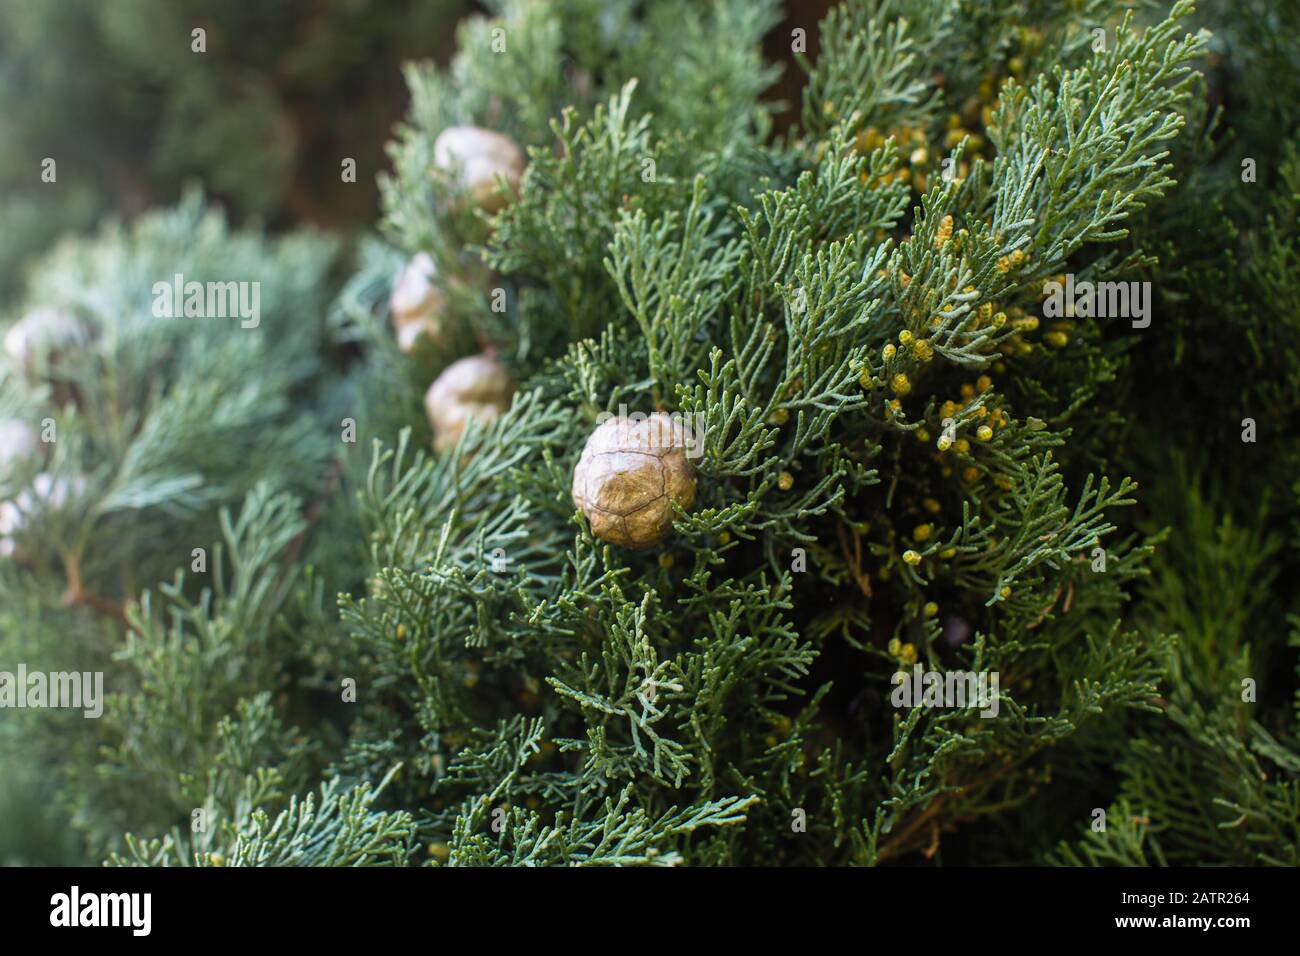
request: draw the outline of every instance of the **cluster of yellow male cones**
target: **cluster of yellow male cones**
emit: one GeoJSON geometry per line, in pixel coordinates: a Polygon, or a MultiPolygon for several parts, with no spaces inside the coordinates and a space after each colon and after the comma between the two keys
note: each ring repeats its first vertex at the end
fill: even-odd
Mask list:
{"type": "MultiPolygon", "coordinates": [[[[445,129],[434,143],[434,175],[447,182],[452,190],[448,206],[460,208],[468,202],[488,212],[498,211],[518,189],[524,168],[524,154],[512,140],[496,132],[475,127],[458,126],[445,129]]],[[[434,448],[441,452],[457,445],[469,421],[490,422],[508,408],[515,387],[507,371],[491,354],[482,354],[460,359],[444,369],[427,391],[424,404],[434,433],[434,448]]],[[[411,258],[395,279],[390,298],[390,316],[398,346],[407,355],[445,343],[448,299],[433,256],[421,251],[411,258]]]]}

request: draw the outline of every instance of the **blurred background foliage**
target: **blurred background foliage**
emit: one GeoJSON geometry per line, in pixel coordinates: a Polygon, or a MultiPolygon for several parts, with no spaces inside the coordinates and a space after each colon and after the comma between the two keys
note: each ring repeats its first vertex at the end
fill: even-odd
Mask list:
{"type": "Polygon", "coordinates": [[[282,0],[271,3],[207,0],[0,0],[0,231],[0,302],[16,293],[22,268],[63,232],[86,229],[106,214],[133,215],[177,199],[187,182],[198,181],[238,224],[255,217],[274,228],[306,223],[335,228],[363,227],[374,221],[377,204],[375,181],[391,126],[405,110],[406,91],[399,64],[410,59],[445,59],[451,52],[455,22],[474,7],[466,0],[282,0]],[[57,160],[57,188],[41,181],[41,164],[46,157],[57,160]],[[357,160],[356,183],[344,183],[339,171],[344,157],[357,160]],[[192,52],[192,30],[206,30],[206,53],[192,52]]]}
{"type": "MultiPolygon", "coordinates": [[[[392,126],[406,111],[407,91],[401,63],[426,59],[444,63],[454,50],[455,25],[464,17],[489,12],[470,0],[279,0],[273,3],[205,0],[0,0],[0,223],[0,302],[18,293],[23,267],[64,233],[89,229],[106,214],[133,215],[176,200],[191,180],[224,205],[235,225],[255,217],[275,229],[303,223],[342,229],[366,228],[378,217],[377,171],[387,165],[384,150],[392,126]],[[54,190],[40,178],[42,160],[56,159],[60,186],[54,190]],[[342,183],[339,166],[345,156],[357,160],[356,183],[342,183]],[[206,54],[193,53],[191,33],[197,27],[206,30],[206,54]]],[[[810,51],[817,49],[813,25],[831,5],[830,0],[790,3],[789,20],[808,29],[810,51]]],[[[787,107],[777,120],[790,120],[798,100],[799,71],[786,69],[770,96],[787,107]]],[[[791,61],[788,29],[772,31],[766,53],[772,60],[791,61]]]]}

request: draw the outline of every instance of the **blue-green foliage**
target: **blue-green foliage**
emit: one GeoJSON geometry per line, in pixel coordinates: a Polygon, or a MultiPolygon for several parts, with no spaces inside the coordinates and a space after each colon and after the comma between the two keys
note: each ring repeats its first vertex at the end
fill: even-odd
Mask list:
{"type": "MultiPolygon", "coordinates": [[[[118,648],[120,693],[71,772],[99,771],[76,813],[93,849],[121,864],[454,864],[1295,863],[1297,850],[1296,545],[1296,369],[1253,383],[1216,383],[1208,404],[1164,410],[1152,396],[1233,345],[1237,365],[1284,366],[1295,351],[1295,150],[1276,149],[1267,202],[1241,202],[1206,105],[1208,38],[1184,1],[1136,18],[1117,3],[852,0],[822,22],[796,129],[775,140],[759,41],[776,21],[769,3],[500,3],[497,18],[466,23],[450,70],[411,66],[412,108],[393,145],[382,244],[372,244],[327,318],[294,320],[364,353],[328,390],[311,364],[318,336],[275,352],[286,375],[259,384],[318,395],[320,421],[284,423],[282,471],[243,446],[247,485],[189,446],[143,462],[131,512],[185,515],[189,491],[166,492],[175,474],[198,473],[193,520],[225,505],[209,574],[152,588],[117,626],[84,609],[69,636],[118,648]],[[597,540],[569,497],[573,467],[600,414],[620,409],[681,412],[703,436],[695,502],[656,549],[630,553],[597,540]],[[433,140],[451,123],[497,128],[529,151],[520,194],[490,218],[449,199],[446,178],[431,174],[433,140]],[[476,348],[493,348],[520,386],[509,411],[433,454],[419,395],[436,368],[476,348]],[[384,305],[393,271],[418,250],[433,254],[448,296],[446,342],[413,362],[394,349],[384,305]],[[1064,272],[1088,280],[1153,280],[1155,323],[1043,313],[1044,284],[1064,272]],[[891,706],[892,677],[912,666],[998,675],[997,713],[891,706]],[[363,448],[326,469],[340,414],[356,418],[363,448]],[[1180,240],[1206,210],[1233,218],[1210,242],[1180,240]],[[1241,443],[1241,417],[1261,420],[1260,444],[1241,443]]],[[[0,582],[42,620],[58,589],[48,574],[0,569],[0,582]]],[[[1266,43],[1233,62],[1250,76],[1273,61],[1266,43]]]]}

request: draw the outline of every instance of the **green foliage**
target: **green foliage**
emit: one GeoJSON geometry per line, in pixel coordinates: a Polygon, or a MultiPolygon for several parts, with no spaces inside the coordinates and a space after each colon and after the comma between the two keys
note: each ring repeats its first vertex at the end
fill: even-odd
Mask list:
{"type": "Polygon", "coordinates": [[[174,202],[193,178],[227,203],[237,217],[306,218],[316,222],[360,222],[372,214],[374,170],[382,161],[382,144],[400,82],[395,70],[402,59],[441,52],[444,21],[468,6],[459,0],[367,4],[346,0],[289,0],[271,5],[195,0],[180,5],[162,0],[126,0],[108,5],[88,0],[3,0],[0,4],[0,184],[0,296],[16,295],[22,288],[22,271],[60,232],[83,229],[108,212],[135,215],[154,204],[174,202]],[[339,163],[345,155],[358,161],[357,181],[343,183],[339,163]],[[55,182],[41,179],[46,158],[57,162],[55,182]],[[193,30],[205,30],[205,52],[194,51],[193,30]],[[321,152],[335,158],[318,163],[321,152]]]}
{"type": "MultiPolygon", "coordinates": [[[[103,671],[109,700],[103,718],[5,711],[0,760],[5,766],[40,766],[61,778],[58,804],[94,854],[115,844],[124,828],[172,826],[204,803],[220,744],[219,722],[256,695],[283,688],[291,649],[278,615],[297,592],[299,537],[304,531],[299,500],[322,486],[338,440],[313,409],[332,377],[323,349],[335,242],[308,232],[274,240],[252,233],[234,233],[194,195],[179,207],[144,217],[130,227],[110,225],[96,238],[61,243],[33,272],[26,304],[67,310],[88,332],[81,345],[61,351],[42,379],[12,366],[0,375],[8,415],[53,438],[39,455],[0,477],[4,496],[20,503],[38,472],[69,491],[26,507],[18,528],[9,531],[15,550],[0,569],[0,657],[5,669],[103,671]],[[262,317],[256,327],[242,327],[240,317],[157,317],[154,283],[170,285],[178,272],[188,281],[259,282],[262,317]],[[175,569],[193,566],[200,548],[203,564],[186,577],[175,569]]],[[[284,731],[265,732],[265,754],[293,752],[284,731]]]]}
{"type": "MultiPolygon", "coordinates": [[[[1296,151],[1276,148],[1263,201],[1242,201],[1225,127],[1249,150],[1255,126],[1211,114],[1213,43],[1186,2],[1136,16],[1122,3],[853,0],[823,21],[796,130],[774,142],[759,41],[775,20],[770,5],[558,1],[495,5],[496,18],[465,23],[450,69],[410,67],[411,110],[392,147],[394,174],[384,182],[386,243],[370,244],[332,310],[286,297],[274,366],[255,404],[273,424],[242,417],[233,378],[204,393],[213,366],[261,367],[255,339],[215,336],[175,369],[176,421],[231,400],[230,418],[284,452],[278,461],[239,446],[240,480],[198,448],[163,443],[179,426],[118,425],[142,450],[108,456],[86,495],[102,511],[220,522],[208,577],[150,575],[122,625],[74,613],[69,639],[116,649],[119,691],[68,776],[97,775],[76,815],[92,852],[134,864],[735,865],[1297,863],[1300,798],[1297,572],[1294,413],[1296,151]],[[569,495],[575,461],[601,415],[621,410],[679,412],[702,440],[695,503],[653,551],[627,552],[596,539],[569,495]],[[520,385],[510,409],[434,454],[418,399],[432,372],[472,348],[492,348],[520,385]],[[458,122],[508,132],[529,154],[519,194],[492,217],[467,209],[431,169],[434,138],[458,122]],[[384,308],[394,269],[417,250],[432,254],[449,299],[447,340],[413,362],[395,351],[384,308]],[[1086,281],[1150,279],[1156,287],[1153,325],[1042,310],[1046,282],[1065,272],[1086,281]],[[913,668],[998,678],[988,699],[946,707],[900,706],[892,693],[913,668]],[[1224,380],[1201,402],[1187,368],[1214,369],[1273,367],[1273,378],[1224,380]],[[311,357],[334,341],[364,353],[341,374],[323,376],[311,357]],[[330,455],[337,418],[354,416],[368,454],[330,455]],[[1240,443],[1240,419],[1252,411],[1268,424],[1258,445],[1240,443]],[[1207,217],[1231,217],[1194,239],[1186,231],[1207,217]]],[[[0,568],[0,589],[35,622],[54,617],[54,560],[39,570],[0,568]]],[[[148,275],[177,258],[145,229],[137,243],[148,275]]],[[[1245,78],[1285,55],[1264,44],[1230,63],[1245,78]]],[[[309,270],[282,252],[265,270],[269,286],[309,270]]],[[[44,274],[90,277],[82,251],[44,274]]],[[[131,258],[98,257],[124,283],[131,258]]]]}

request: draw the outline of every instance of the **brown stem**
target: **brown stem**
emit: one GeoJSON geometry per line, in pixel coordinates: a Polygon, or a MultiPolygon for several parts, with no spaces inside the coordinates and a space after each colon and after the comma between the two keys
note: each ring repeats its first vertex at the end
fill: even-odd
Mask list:
{"type": "Polygon", "coordinates": [[[862,571],[861,564],[862,553],[861,536],[857,530],[853,528],[853,551],[850,555],[849,543],[846,536],[844,523],[840,522],[837,526],[837,530],[842,551],[852,577],[865,597],[872,598],[872,592],[869,575],[862,571]]]}
{"type": "Polygon", "coordinates": [[[64,560],[67,588],[62,599],[63,607],[87,606],[100,613],[113,618],[124,624],[126,620],[125,608],[122,604],[87,592],[82,581],[79,568],[80,552],[66,555],[64,560]]]}
{"type": "Polygon", "coordinates": [[[917,833],[933,821],[934,830],[930,844],[926,851],[927,858],[932,857],[938,848],[938,822],[933,820],[951,799],[964,796],[971,791],[994,781],[1016,766],[1014,759],[987,776],[966,785],[955,791],[938,795],[927,808],[884,844],[879,853],[877,859],[882,861],[905,847],[908,841],[917,833]]]}

